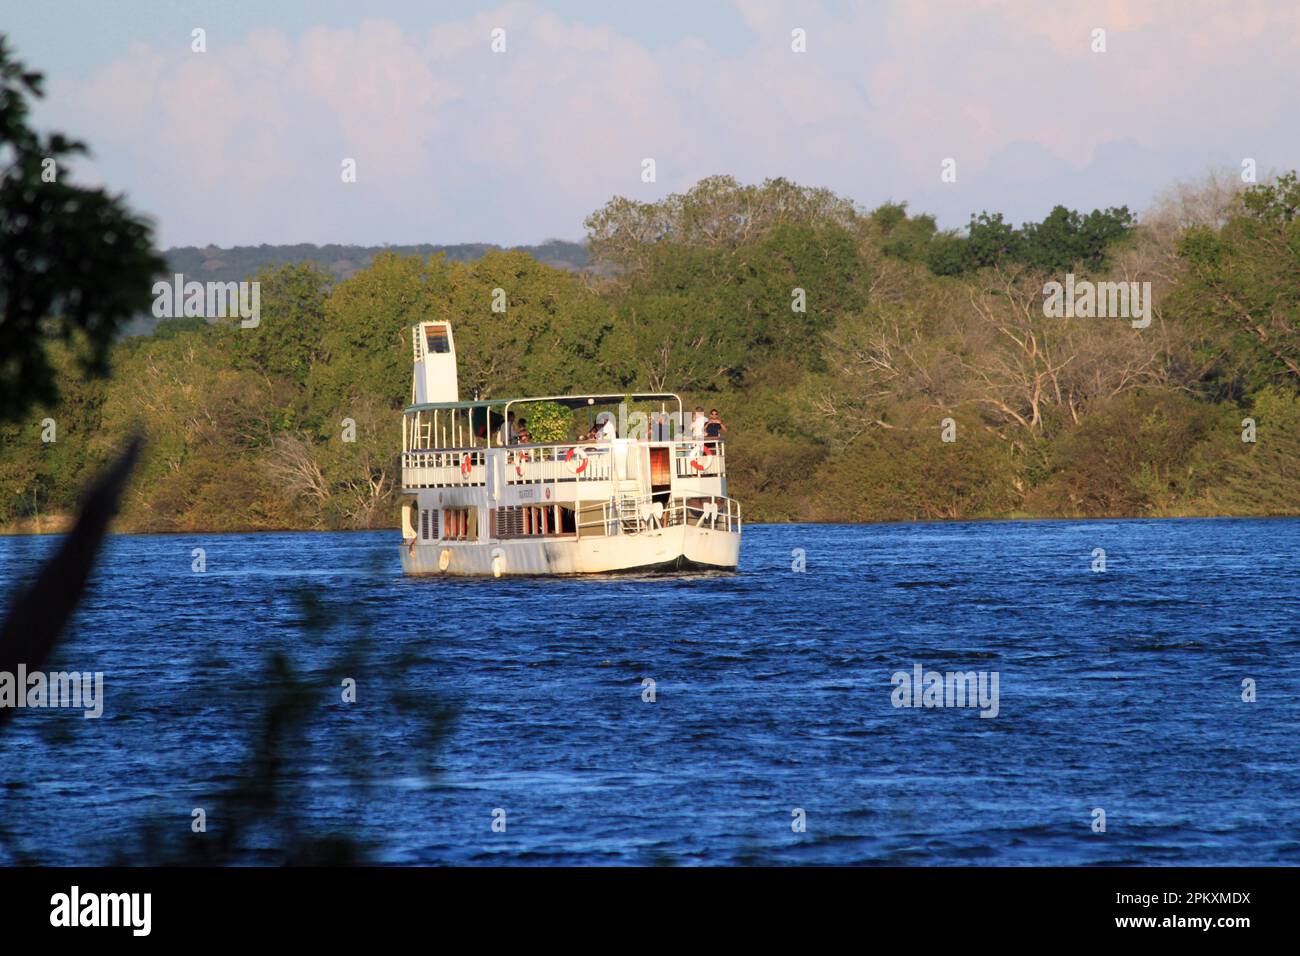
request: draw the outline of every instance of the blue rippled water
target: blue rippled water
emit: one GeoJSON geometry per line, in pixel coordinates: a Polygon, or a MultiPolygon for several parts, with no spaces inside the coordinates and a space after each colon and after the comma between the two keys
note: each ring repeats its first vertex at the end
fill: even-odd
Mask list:
{"type": "MultiPolygon", "coordinates": [[[[302,761],[304,822],[363,836],[379,861],[403,863],[1208,864],[1300,863],[1300,520],[1132,521],[746,527],[741,570],[733,575],[510,580],[403,579],[394,532],[113,537],[89,598],[51,669],[105,672],[105,712],[97,721],[63,711],[23,711],[0,735],[0,862],[22,852],[48,863],[104,862],[151,821],[179,842],[190,839],[190,815],[236,778],[264,699],[266,654],[282,649],[320,688],[302,761]],[[895,708],[890,675],[923,669],[998,672],[998,716],[967,708],[895,708]],[[400,693],[407,702],[454,706],[450,733],[432,752],[421,746],[425,725],[394,703],[400,693]],[[329,665],[352,651],[358,702],[345,705],[329,665]],[[318,596],[325,627],[303,628],[302,591],[318,596]],[[345,781],[359,769],[373,785],[360,799],[345,781]],[[360,754],[333,745],[349,733],[365,742],[360,754]],[[206,549],[206,572],[192,572],[192,548],[206,549]],[[805,550],[806,572],[792,571],[793,549],[805,550]],[[1242,701],[1244,679],[1256,681],[1257,701],[1242,701]],[[1095,548],[1106,550],[1105,573],[1092,571],[1095,548]],[[1093,832],[1094,809],[1105,810],[1106,832],[1093,832]],[[491,829],[496,808],[505,811],[505,833],[491,829]],[[806,832],[791,829],[796,808],[806,815],[806,832]],[[644,701],[643,680],[654,680],[655,701],[644,701]]],[[[54,538],[0,538],[0,580],[7,589],[56,544],[54,538]]]]}

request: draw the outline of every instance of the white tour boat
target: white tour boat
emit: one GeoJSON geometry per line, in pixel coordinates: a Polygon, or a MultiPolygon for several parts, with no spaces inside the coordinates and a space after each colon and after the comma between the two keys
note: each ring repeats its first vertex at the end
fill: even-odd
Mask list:
{"type": "Polygon", "coordinates": [[[622,571],[736,569],[739,555],[741,524],[739,503],[727,496],[725,442],[689,440],[680,398],[674,394],[572,395],[460,402],[454,337],[448,321],[421,323],[413,328],[414,367],[412,404],[404,411],[402,473],[402,563],[405,574],[504,575],[605,573],[622,571]],[[571,410],[575,427],[589,417],[604,423],[601,439],[565,437],[561,442],[515,443],[511,428],[542,403],[571,410]]]}

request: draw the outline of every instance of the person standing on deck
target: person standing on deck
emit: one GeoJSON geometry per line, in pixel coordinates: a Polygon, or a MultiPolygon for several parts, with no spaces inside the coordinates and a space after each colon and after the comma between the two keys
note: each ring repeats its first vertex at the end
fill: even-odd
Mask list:
{"type": "Polygon", "coordinates": [[[663,411],[659,411],[650,413],[650,428],[651,432],[650,437],[650,441],[660,442],[669,440],[669,433],[668,414],[663,411]]]}
{"type": "Polygon", "coordinates": [[[599,440],[603,442],[612,442],[617,436],[617,430],[613,420],[612,414],[608,412],[603,412],[597,417],[597,421],[600,427],[599,436],[599,440]]]}
{"type": "Polygon", "coordinates": [[[690,428],[690,433],[693,440],[699,441],[705,438],[705,428],[707,420],[702,406],[697,406],[693,413],[690,428]]]}
{"type": "Polygon", "coordinates": [[[704,427],[705,435],[708,439],[716,441],[721,439],[723,433],[727,431],[727,427],[720,419],[718,410],[716,408],[711,410],[709,418],[704,427]]]}
{"type": "Polygon", "coordinates": [[[501,425],[498,432],[499,446],[503,447],[516,442],[517,438],[515,427],[515,417],[513,411],[507,413],[506,419],[501,425]]]}

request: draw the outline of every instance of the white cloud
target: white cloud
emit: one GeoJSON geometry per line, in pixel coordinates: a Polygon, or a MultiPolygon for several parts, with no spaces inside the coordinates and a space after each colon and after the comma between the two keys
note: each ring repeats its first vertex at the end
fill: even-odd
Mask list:
{"type": "Polygon", "coordinates": [[[93,144],[98,173],[159,219],[163,243],[530,241],[581,234],[581,218],[615,194],[651,199],[718,171],[753,179],[779,175],[838,190],[866,204],[905,198],[956,226],[977,208],[1005,209],[1014,216],[1042,215],[1054,203],[1140,204],[1167,182],[1196,173],[1209,160],[1235,165],[1249,154],[1264,168],[1294,167],[1300,144],[1295,115],[1300,75],[1300,8],[1291,3],[1074,2],[938,0],[837,7],[738,3],[754,37],[743,52],[724,54],[695,37],[652,48],[607,26],[573,22],[531,5],[510,4],[417,34],[378,18],[348,29],[320,26],[295,36],[260,28],[202,54],[137,46],[85,79],[52,83],[49,119],[93,144]],[[939,185],[939,162],[950,155],[958,160],[958,184],[939,185]],[[648,155],[658,162],[658,184],[640,183],[640,160],[648,155]],[[338,173],[344,156],[357,159],[359,183],[343,184],[338,173]],[[506,28],[508,53],[494,55],[489,46],[493,27],[506,28]],[[1108,30],[1108,53],[1090,53],[1090,29],[1108,30]],[[790,52],[790,29],[808,31],[808,53],[790,52]]]}

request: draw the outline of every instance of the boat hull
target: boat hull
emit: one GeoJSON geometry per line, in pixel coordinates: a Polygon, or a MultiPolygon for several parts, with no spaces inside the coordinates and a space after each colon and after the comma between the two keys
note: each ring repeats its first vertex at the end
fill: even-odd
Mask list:
{"type": "Polygon", "coordinates": [[[706,570],[736,570],[739,555],[740,533],[703,526],[681,525],[634,534],[558,539],[524,539],[483,542],[405,542],[401,549],[403,572],[408,575],[445,575],[490,576],[592,574],[635,572],[706,570]]]}

